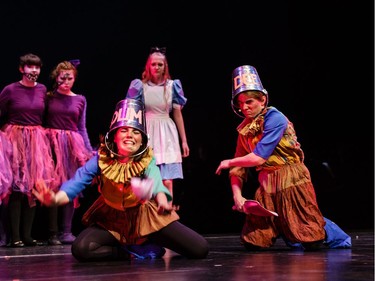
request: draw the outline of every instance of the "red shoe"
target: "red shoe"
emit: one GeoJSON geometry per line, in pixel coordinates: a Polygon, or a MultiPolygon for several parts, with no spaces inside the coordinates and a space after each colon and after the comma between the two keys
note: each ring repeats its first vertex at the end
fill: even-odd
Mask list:
{"type": "MultiPolygon", "coordinates": [[[[258,201],[254,200],[246,200],[243,206],[243,210],[245,214],[253,214],[259,216],[278,216],[278,214],[276,212],[272,211],[269,210],[260,205],[260,204],[258,201]]],[[[232,208],[233,210],[237,210],[237,209],[234,205],[232,208]]]]}

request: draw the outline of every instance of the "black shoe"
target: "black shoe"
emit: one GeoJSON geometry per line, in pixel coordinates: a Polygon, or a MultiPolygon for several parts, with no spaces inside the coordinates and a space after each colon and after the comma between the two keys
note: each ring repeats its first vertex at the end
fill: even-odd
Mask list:
{"type": "Polygon", "coordinates": [[[58,239],[57,235],[52,235],[48,240],[48,245],[56,246],[57,245],[62,245],[61,241],[58,239]]]}
{"type": "Polygon", "coordinates": [[[38,246],[42,245],[41,242],[36,241],[38,240],[32,239],[25,239],[24,242],[25,246],[29,246],[31,247],[38,246]]]}
{"type": "Polygon", "coordinates": [[[10,243],[10,247],[15,248],[25,247],[25,244],[20,240],[15,242],[10,243]]]}

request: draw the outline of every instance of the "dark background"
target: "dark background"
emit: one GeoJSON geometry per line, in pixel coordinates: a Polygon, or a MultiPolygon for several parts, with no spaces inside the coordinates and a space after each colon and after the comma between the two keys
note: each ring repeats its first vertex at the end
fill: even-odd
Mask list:
{"type": "MultiPolygon", "coordinates": [[[[80,59],[79,74],[74,91],[85,95],[88,101],[87,116],[87,128],[93,145],[97,145],[98,135],[107,131],[116,103],[124,97],[131,80],[141,75],[150,47],[155,46],[166,47],[172,77],[181,80],[188,102],[183,111],[191,156],[183,160],[185,179],[175,182],[176,199],[181,205],[181,221],[203,233],[240,232],[243,216],[231,210],[233,202],[227,172],[217,177],[215,170],[222,159],[231,158],[234,152],[237,126],[241,121],[230,107],[232,70],[238,66],[248,64],[255,66],[270,97],[270,104],[278,108],[293,122],[306,157],[306,163],[311,172],[319,203],[324,215],[346,229],[373,229],[374,213],[374,54],[374,9],[372,1],[344,0],[308,1],[264,0],[228,1],[224,0],[207,3],[200,1],[131,1],[120,0],[60,1],[16,1],[0,3],[1,61],[0,88],[19,79],[18,57],[29,52],[39,55],[44,63],[39,81],[50,87],[49,72],[61,60],[80,59]]],[[[86,200],[76,214],[76,231],[80,231],[79,218],[89,200],[95,198],[95,191],[86,191],[86,200]]],[[[257,186],[255,172],[246,185],[249,197],[257,186]]]]}

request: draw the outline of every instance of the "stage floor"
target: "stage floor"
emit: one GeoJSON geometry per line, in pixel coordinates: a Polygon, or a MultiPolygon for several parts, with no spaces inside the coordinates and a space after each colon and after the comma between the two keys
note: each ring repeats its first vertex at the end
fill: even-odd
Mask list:
{"type": "Polygon", "coordinates": [[[108,280],[112,281],[127,280],[178,281],[182,280],[197,281],[201,280],[230,281],[268,280],[287,281],[349,281],[374,280],[374,231],[356,231],[347,233],[352,237],[352,249],[332,250],[325,249],[315,252],[309,252],[293,251],[286,247],[280,238],[274,247],[265,251],[248,252],[240,245],[238,234],[205,235],[209,242],[211,248],[207,259],[201,260],[192,260],[186,259],[169,250],[162,259],[154,260],[136,260],[117,262],[97,262],[81,263],[74,259],[70,252],[70,245],[56,246],[44,246],[17,248],[0,247],[0,280],[91,280],[108,280]]]}

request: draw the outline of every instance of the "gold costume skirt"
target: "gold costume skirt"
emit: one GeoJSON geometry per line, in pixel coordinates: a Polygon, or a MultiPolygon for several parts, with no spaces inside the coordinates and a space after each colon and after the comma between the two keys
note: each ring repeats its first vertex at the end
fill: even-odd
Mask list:
{"type": "Polygon", "coordinates": [[[154,232],[158,231],[169,224],[179,219],[178,214],[174,211],[163,214],[158,214],[157,203],[153,200],[148,201],[143,204],[123,210],[118,210],[111,207],[105,203],[103,196],[100,196],[86,212],[82,219],[82,223],[87,226],[96,224],[107,230],[122,244],[141,244],[147,240],[147,235],[154,232]]]}
{"type": "Polygon", "coordinates": [[[268,247],[272,246],[277,238],[282,235],[288,240],[293,243],[307,243],[325,239],[325,222],[316,200],[316,196],[309,172],[304,163],[294,163],[296,164],[286,165],[277,170],[261,170],[258,177],[260,185],[255,194],[255,200],[259,201],[261,205],[268,209],[278,213],[279,217],[262,217],[254,215],[247,215],[245,221],[242,231],[241,237],[242,241],[257,246],[264,247],[268,247]]]}

